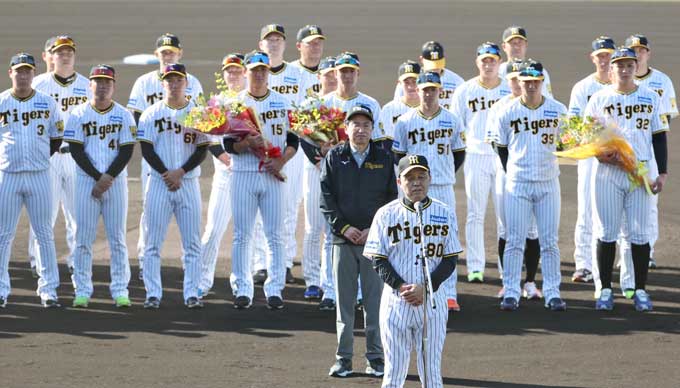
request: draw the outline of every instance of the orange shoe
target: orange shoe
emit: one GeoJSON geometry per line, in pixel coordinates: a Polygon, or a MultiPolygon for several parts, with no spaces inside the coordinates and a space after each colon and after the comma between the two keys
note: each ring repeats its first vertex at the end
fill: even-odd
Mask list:
{"type": "Polygon", "coordinates": [[[462,309],[461,308],[456,299],[447,299],[448,310],[451,311],[458,312],[462,309]]]}

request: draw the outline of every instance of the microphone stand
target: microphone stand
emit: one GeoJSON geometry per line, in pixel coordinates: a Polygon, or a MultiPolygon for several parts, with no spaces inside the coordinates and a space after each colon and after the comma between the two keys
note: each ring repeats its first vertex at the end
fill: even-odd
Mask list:
{"type": "Polygon", "coordinates": [[[424,243],[425,239],[422,216],[423,216],[422,202],[416,202],[414,205],[416,210],[417,218],[421,236],[420,249],[420,254],[418,258],[422,261],[422,267],[424,285],[423,290],[423,326],[421,346],[421,351],[423,363],[423,386],[427,387],[428,379],[426,358],[427,346],[429,341],[427,327],[428,322],[427,315],[427,296],[429,292],[430,303],[433,309],[437,308],[434,302],[431,277],[424,243]]]}

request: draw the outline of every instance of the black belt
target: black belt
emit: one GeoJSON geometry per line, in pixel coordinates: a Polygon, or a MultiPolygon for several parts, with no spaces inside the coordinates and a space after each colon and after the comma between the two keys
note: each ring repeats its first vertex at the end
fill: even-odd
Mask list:
{"type": "Polygon", "coordinates": [[[66,147],[62,147],[59,149],[59,153],[62,154],[66,154],[70,153],[70,149],[69,146],[64,146],[66,147]]]}

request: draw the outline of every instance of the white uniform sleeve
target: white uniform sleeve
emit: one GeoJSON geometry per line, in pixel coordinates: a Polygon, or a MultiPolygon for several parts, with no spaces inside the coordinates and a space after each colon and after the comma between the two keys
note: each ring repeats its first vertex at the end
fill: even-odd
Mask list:
{"type": "Polygon", "coordinates": [[[81,127],[80,116],[76,115],[72,113],[73,114],[69,114],[64,126],[64,141],[74,142],[78,143],[83,144],[85,139],[84,136],[84,132],[81,127]]]}
{"type": "Polygon", "coordinates": [[[661,106],[661,98],[657,98],[654,102],[654,111],[652,115],[652,119],[650,129],[652,134],[670,130],[669,127],[667,117],[667,113],[662,111],[659,107],[661,106]]]}
{"type": "Polygon", "coordinates": [[[507,116],[505,113],[506,109],[504,107],[497,115],[494,125],[493,130],[495,131],[494,136],[496,143],[503,146],[507,146],[509,143],[509,136],[510,126],[505,117],[507,116]]]}
{"type": "Polygon", "coordinates": [[[445,240],[443,259],[451,258],[463,252],[462,246],[458,238],[458,232],[457,219],[455,214],[453,211],[449,211],[448,219],[447,223],[448,229],[448,233],[445,240]]]}
{"type": "Polygon", "coordinates": [[[667,101],[671,118],[676,118],[679,114],[677,104],[675,91],[672,82],[670,78],[667,78],[666,82],[664,86],[664,96],[667,101]]]}
{"type": "Polygon", "coordinates": [[[407,134],[406,121],[402,119],[402,115],[397,121],[394,127],[394,136],[392,146],[392,150],[399,153],[407,153],[407,134]]]}
{"type": "Polygon", "coordinates": [[[194,77],[195,83],[194,82],[194,87],[192,90],[192,99],[194,99],[202,95],[203,95],[203,90],[202,86],[200,82],[197,78],[194,77]]]}
{"type": "Polygon", "coordinates": [[[394,139],[394,124],[391,117],[389,117],[392,103],[387,103],[381,111],[379,120],[382,124],[385,136],[391,139],[394,139]]]}
{"type": "Polygon", "coordinates": [[[147,107],[142,79],[138,78],[135,82],[131,91],[127,106],[129,110],[135,111],[140,113],[144,111],[147,107]]]}
{"type": "Polygon", "coordinates": [[[379,103],[375,100],[372,104],[371,108],[373,116],[376,121],[374,124],[373,139],[385,140],[386,135],[382,121],[380,120],[381,114],[381,107],[379,103]]]}
{"type": "Polygon", "coordinates": [[[466,148],[465,139],[465,128],[458,115],[454,115],[454,126],[455,124],[454,132],[451,138],[451,150],[454,152],[463,150],[466,148]]]}
{"type": "Polygon", "coordinates": [[[488,144],[497,143],[497,137],[496,122],[497,120],[496,115],[499,109],[494,105],[489,111],[487,118],[485,135],[484,142],[488,144]]]}
{"type": "Polygon", "coordinates": [[[544,69],[544,77],[542,89],[542,93],[550,97],[553,97],[553,93],[552,88],[550,77],[548,72],[547,69],[544,69]]]}
{"type": "Polygon", "coordinates": [[[462,85],[457,88],[456,89],[451,97],[449,105],[450,106],[449,110],[457,116],[458,116],[463,123],[467,123],[467,114],[468,110],[466,106],[466,100],[464,94],[467,88],[462,85]]]}
{"type": "Polygon", "coordinates": [[[139,126],[137,139],[140,141],[143,141],[154,144],[158,133],[157,132],[154,126],[153,120],[146,110],[141,116],[139,122],[139,126]]]}
{"type": "Polygon", "coordinates": [[[587,98],[582,91],[580,84],[576,84],[572,89],[569,104],[569,116],[575,116],[582,117],[585,107],[587,103],[587,98]]]}
{"type": "Polygon", "coordinates": [[[123,127],[119,135],[119,145],[134,144],[136,141],[137,132],[137,128],[136,124],[132,115],[129,111],[125,111],[123,118],[123,127]]]}
{"type": "Polygon", "coordinates": [[[387,259],[389,256],[389,244],[387,231],[385,225],[384,218],[390,216],[381,207],[378,211],[373,219],[369,232],[365,246],[364,245],[363,255],[372,259],[387,259]]]}

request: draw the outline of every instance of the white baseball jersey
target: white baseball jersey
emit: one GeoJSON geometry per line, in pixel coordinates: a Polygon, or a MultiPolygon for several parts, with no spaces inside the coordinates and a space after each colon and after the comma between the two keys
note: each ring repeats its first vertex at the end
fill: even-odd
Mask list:
{"type": "Polygon", "coordinates": [[[666,107],[660,110],[660,114],[667,114],[674,118],[678,116],[678,111],[675,92],[671,79],[664,73],[656,69],[650,67],[648,73],[644,76],[640,77],[636,77],[636,83],[639,85],[645,86],[657,92],[661,98],[661,104],[666,107]]]}
{"type": "MultiPolygon", "coordinates": [[[[289,130],[288,111],[291,109],[289,99],[276,91],[269,90],[265,96],[258,98],[254,97],[246,90],[239,93],[238,97],[245,105],[253,108],[258,116],[263,136],[274,146],[280,147],[282,152],[285,152],[286,142],[286,137],[289,130]]],[[[239,154],[232,154],[232,171],[246,171],[255,172],[259,171],[259,159],[252,152],[246,152],[239,154]]]]}
{"type": "Polygon", "coordinates": [[[397,121],[392,150],[401,153],[424,155],[428,161],[432,178],[431,185],[453,185],[455,181],[455,174],[453,152],[465,149],[463,126],[457,116],[448,110],[440,108],[438,112],[431,117],[426,117],[417,109],[413,109],[402,115],[397,121]]]}
{"type": "MultiPolygon", "coordinates": [[[[118,154],[120,146],[136,143],[137,127],[131,113],[120,104],[114,102],[108,110],[100,111],[90,103],[80,105],[73,110],[66,121],[63,140],[83,144],[84,151],[94,167],[100,172],[105,172],[109,167],[118,154]]],[[[123,168],[119,176],[127,177],[127,168],[123,168]]],[[[76,171],[81,175],[88,175],[79,166],[76,171]]]]}
{"type": "Polygon", "coordinates": [[[323,97],[323,98],[327,106],[338,108],[347,113],[354,106],[362,104],[368,106],[371,110],[374,122],[374,128],[372,134],[372,140],[381,140],[386,139],[387,135],[384,129],[383,125],[380,121],[381,113],[381,107],[377,100],[363,93],[359,92],[353,97],[346,99],[338,96],[337,92],[331,92],[323,97]]]}
{"type": "Polygon", "coordinates": [[[494,104],[503,97],[512,93],[507,83],[504,79],[500,79],[499,85],[494,88],[488,88],[481,84],[479,77],[476,77],[467,81],[455,90],[450,102],[451,111],[459,117],[465,129],[465,136],[466,152],[471,153],[489,155],[495,154],[490,144],[484,142],[487,128],[487,120],[489,111],[494,104]]]}
{"type": "MultiPolygon", "coordinates": [[[[155,70],[140,76],[135,82],[131,91],[127,106],[129,110],[141,113],[149,107],[163,99],[163,88],[159,73],[155,70]]],[[[195,98],[204,93],[201,85],[197,78],[191,74],[187,74],[187,86],[185,92],[188,99],[195,98]]]]}
{"type": "Polygon", "coordinates": [[[410,110],[417,107],[418,105],[411,106],[404,102],[403,99],[399,99],[388,102],[381,110],[380,117],[380,122],[382,125],[386,137],[390,139],[394,139],[394,128],[399,117],[410,110]]]}
{"type": "Polygon", "coordinates": [[[306,67],[301,64],[299,59],[289,63],[289,65],[298,68],[300,71],[300,83],[299,81],[300,88],[299,92],[300,94],[298,101],[303,101],[307,97],[318,95],[321,89],[320,82],[318,78],[318,71],[313,71],[306,67]]]}
{"type": "MultiPolygon", "coordinates": [[[[186,105],[179,109],[172,108],[163,101],[159,101],[143,112],[139,121],[138,140],[153,144],[155,151],[168,170],[180,168],[191,156],[198,146],[211,142],[207,135],[198,133],[185,128],[181,123],[183,116],[187,115],[195,103],[189,100],[186,105]]],[[[185,174],[184,179],[194,178],[200,176],[200,165],[185,174]]],[[[159,173],[152,167],[151,176],[161,177],[159,173]]]]}
{"type": "MultiPolygon", "coordinates": [[[[465,82],[464,79],[457,74],[452,71],[444,68],[441,77],[441,81],[442,87],[440,91],[439,100],[441,105],[448,109],[450,108],[450,100],[456,88],[463,84],[465,82]]],[[[393,100],[400,100],[403,95],[403,88],[398,84],[395,89],[394,96],[393,100]]]]}
{"type": "Polygon", "coordinates": [[[75,77],[71,83],[63,84],[55,78],[54,73],[45,73],[40,76],[35,78],[32,83],[33,88],[54,98],[62,115],[64,122],[67,117],[66,113],[71,111],[73,108],[86,102],[92,97],[89,87],[89,80],[85,77],[78,73],[75,73],[75,77]]]}
{"type": "Polygon", "coordinates": [[[302,75],[299,67],[290,65],[289,63],[283,62],[283,68],[277,72],[270,71],[268,86],[271,89],[287,97],[292,105],[293,103],[298,104],[302,102],[306,96],[300,93],[300,87],[302,80],[302,75]]]}
{"type": "MultiPolygon", "coordinates": [[[[544,67],[543,72],[544,77],[542,89],[542,94],[548,96],[553,97],[552,88],[550,77],[548,71],[544,67]]],[[[499,75],[501,78],[505,78],[507,73],[507,61],[500,64],[499,71],[499,75]]]]}
{"type": "Polygon", "coordinates": [[[504,106],[511,102],[517,97],[511,94],[505,96],[500,99],[493,105],[489,111],[487,118],[487,126],[485,138],[485,142],[490,144],[493,142],[498,143],[498,137],[497,139],[498,132],[495,127],[497,123],[497,116],[504,106]]]}
{"type": "Polygon", "coordinates": [[[492,124],[498,133],[498,145],[508,146],[508,156],[506,180],[513,181],[545,181],[553,179],[559,176],[559,169],[557,158],[553,153],[556,149],[557,138],[559,133],[558,125],[561,116],[567,113],[564,105],[550,97],[543,96],[543,101],[540,106],[532,108],[525,105],[520,97],[515,99],[502,108],[495,119],[496,123],[492,124]]]}
{"type": "Polygon", "coordinates": [[[596,73],[594,73],[576,83],[572,89],[569,105],[569,115],[582,117],[588,102],[592,96],[594,94],[600,90],[611,85],[609,82],[602,82],[596,77],[596,73]]]}
{"type": "Polygon", "coordinates": [[[22,172],[47,170],[50,165],[50,140],[63,137],[63,121],[58,108],[53,98],[36,90],[29,96],[22,99],[15,97],[9,88],[0,94],[0,170],[6,172],[22,172]]]}

